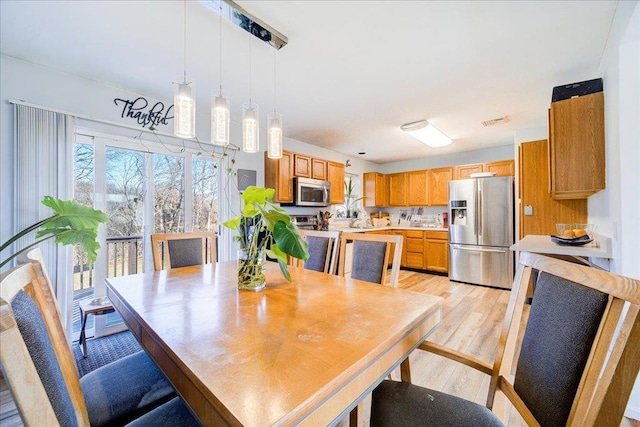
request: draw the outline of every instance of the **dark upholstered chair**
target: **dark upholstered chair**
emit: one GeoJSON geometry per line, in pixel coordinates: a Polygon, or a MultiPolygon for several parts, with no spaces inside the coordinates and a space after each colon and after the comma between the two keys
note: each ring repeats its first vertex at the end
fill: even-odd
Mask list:
{"type": "Polygon", "coordinates": [[[141,416],[152,421],[149,425],[199,425],[183,402],[177,399],[174,390],[149,357],[143,352],[136,353],[93,371],[80,379],[72,352],[65,335],[50,284],[43,275],[38,275],[33,264],[27,263],[6,272],[0,282],[0,356],[4,374],[24,425],[45,425],[84,426],[123,425],[141,416]]]}
{"type": "Polygon", "coordinates": [[[294,259],[294,265],[300,266],[301,265],[306,269],[332,274],[336,274],[336,269],[340,232],[338,231],[328,231],[300,230],[300,234],[309,243],[309,258],[303,263],[298,259],[294,259]]]}
{"type": "Polygon", "coordinates": [[[188,266],[199,265],[216,262],[217,257],[216,250],[216,233],[212,232],[189,232],[187,233],[174,233],[166,234],[162,233],[152,234],[151,238],[152,250],[154,262],[154,270],[159,271],[159,270],[176,268],[188,266]]]}
{"type": "Polygon", "coordinates": [[[343,232],[340,239],[339,261],[339,276],[345,276],[345,272],[350,272],[350,278],[396,287],[398,284],[400,261],[402,250],[402,236],[396,235],[353,233],[343,232]],[[387,285],[386,272],[392,247],[394,247],[391,277],[390,281],[387,285]],[[352,243],[351,250],[347,247],[352,243]]]}
{"type": "Polygon", "coordinates": [[[601,270],[529,253],[522,253],[494,362],[490,364],[436,344],[425,342],[419,348],[465,364],[491,376],[486,407],[447,394],[410,384],[410,371],[403,382],[383,381],[372,393],[371,425],[436,426],[500,426],[507,418],[503,398],[507,397],[528,425],[557,426],[591,426],[596,425],[619,426],[640,365],[640,281],[622,277],[601,270]],[[523,336],[519,331],[524,322],[527,292],[534,269],[540,270],[523,336]],[[623,307],[626,302],[630,303],[626,312],[623,307]],[[510,379],[515,365],[514,381],[510,379]],[[618,323],[621,331],[615,333],[618,323]]]}

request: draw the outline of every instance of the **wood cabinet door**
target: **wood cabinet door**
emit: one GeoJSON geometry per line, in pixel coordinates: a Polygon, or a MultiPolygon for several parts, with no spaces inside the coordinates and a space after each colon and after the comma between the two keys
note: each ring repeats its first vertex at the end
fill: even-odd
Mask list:
{"type": "MultiPolygon", "coordinates": [[[[401,230],[390,230],[385,233],[391,235],[399,235],[403,237],[403,242],[401,254],[401,267],[406,266],[407,251],[405,231],[401,230]]],[[[395,244],[392,244],[390,248],[390,255],[388,265],[388,267],[391,267],[393,262],[393,254],[395,250],[395,244]]]]}
{"type": "Polygon", "coordinates": [[[427,270],[446,273],[448,272],[448,240],[426,238],[424,242],[424,268],[427,270]]]}
{"type": "Polygon", "coordinates": [[[550,174],[550,191],[555,199],[575,199],[586,198],[605,188],[605,154],[604,131],[604,97],[603,92],[593,94],[551,103],[549,122],[550,139],[549,150],[550,174]]]}
{"type": "Polygon", "coordinates": [[[453,179],[453,167],[446,167],[429,170],[429,183],[428,196],[429,201],[428,205],[433,206],[446,206],[448,203],[448,182],[453,179]]]}
{"type": "Polygon", "coordinates": [[[408,187],[409,191],[408,190],[407,202],[409,206],[424,206],[428,204],[428,170],[422,170],[418,171],[407,172],[408,187]]]}
{"type": "Polygon", "coordinates": [[[294,158],[293,152],[283,151],[283,155],[281,159],[269,159],[265,151],[265,186],[277,190],[273,200],[278,203],[293,203],[294,199],[293,186],[294,158]]]}
{"type": "Polygon", "coordinates": [[[364,199],[363,203],[365,207],[382,207],[387,205],[387,192],[386,175],[376,172],[368,172],[363,174],[364,199]]]}
{"type": "Polygon", "coordinates": [[[395,173],[388,175],[389,193],[389,206],[407,206],[407,173],[395,173]]]}
{"type": "Polygon", "coordinates": [[[311,160],[312,164],[312,179],[327,180],[327,161],[320,159],[316,159],[314,158],[311,160]]]}
{"type": "Polygon", "coordinates": [[[298,177],[302,177],[311,178],[311,157],[298,154],[294,154],[294,176],[298,177]]]}
{"type": "Polygon", "coordinates": [[[514,176],[515,173],[514,162],[513,160],[506,160],[502,161],[498,161],[486,163],[484,166],[484,172],[494,172],[498,176],[514,176]]]}
{"type": "Polygon", "coordinates": [[[472,173],[478,173],[483,172],[483,163],[478,163],[476,164],[472,164],[456,166],[454,168],[454,178],[452,178],[456,180],[463,179],[468,179],[472,173]]]}
{"type": "Polygon", "coordinates": [[[342,163],[327,161],[327,179],[331,184],[330,204],[340,204],[344,203],[344,185],[345,169],[345,165],[342,163]]]}
{"type": "Polygon", "coordinates": [[[521,204],[519,209],[520,221],[520,238],[529,235],[545,235],[556,234],[556,223],[587,223],[587,200],[583,199],[569,200],[554,200],[548,190],[548,152],[546,139],[522,143],[519,147],[519,184],[521,204]],[[524,215],[526,206],[531,206],[532,215],[524,215]]]}

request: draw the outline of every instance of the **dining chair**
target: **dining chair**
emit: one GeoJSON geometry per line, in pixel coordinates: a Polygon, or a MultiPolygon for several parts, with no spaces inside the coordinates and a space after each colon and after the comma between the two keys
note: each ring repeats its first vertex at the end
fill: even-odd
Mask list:
{"type": "Polygon", "coordinates": [[[152,251],[155,271],[195,265],[199,265],[216,262],[217,258],[216,245],[216,232],[186,232],[184,233],[161,233],[151,234],[152,251]]]}
{"type": "Polygon", "coordinates": [[[403,239],[401,235],[387,235],[343,232],[340,239],[339,260],[339,276],[345,276],[345,270],[350,267],[351,278],[380,284],[397,288],[403,239]],[[390,282],[387,284],[386,272],[392,246],[394,248],[390,282]],[[352,249],[348,250],[348,244],[352,244],[352,249]]]}
{"type": "Polygon", "coordinates": [[[406,382],[383,381],[372,393],[371,426],[479,425],[494,426],[506,424],[508,399],[528,425],[565,426],[619,425],[640,366],[640,281],[624,277],[598,269],[536,254],[521,253],[495,358],[492,364],[425,340],[418,348],[460,362],[490,376],[489,390],[485,406],[437,391],[410,384],[410,373],[406,382]],[[525,303],[533,270],[539,271],[530,309],[525,303]]]}
{"type": "Polygon", "coordinates": [[[340,231],[327,231],[305,230],[300,230],[300,234],[309,243],[309,258],[305,261],[294,258],[294,265],[301,266],[306,269],[332,274],[336,274],[336,269],[338,254],[340,231]]]}
{"type": "Polygon", "coordinates": [[[26,263],[3,273],[0,279],[0,358],[4,375],[24,425],[69,425],[92,426],[123,425],[142,416],[158,425],[184,425],[175,423],[197,424],[186,405],[178,398],[170,384],[143,350],[103,366],[80,378],[71,349],[65,335],[51,286],[44,276],[37,273],[33,263],[26,263]]]}

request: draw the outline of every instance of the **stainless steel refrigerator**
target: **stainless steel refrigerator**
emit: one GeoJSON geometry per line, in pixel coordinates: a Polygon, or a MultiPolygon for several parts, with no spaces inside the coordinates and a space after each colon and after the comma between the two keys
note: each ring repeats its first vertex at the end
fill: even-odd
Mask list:
{"type": "Polygon", "coordinates": [[[513,177],[482,177],[449,182],[449,280],[511,289],[514,273],[514,254],[508,249],[514,242],[514,190],[513,177]]]}

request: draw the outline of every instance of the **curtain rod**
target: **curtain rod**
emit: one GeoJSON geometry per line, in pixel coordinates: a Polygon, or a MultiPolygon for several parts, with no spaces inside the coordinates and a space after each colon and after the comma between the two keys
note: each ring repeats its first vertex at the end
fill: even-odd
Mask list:
{"type": "MultiPolygon", "coordinates": [[[[196,139],[183,139],[169,133],[160,131],[154,131],[144,128],[137,127],[91,116],[67,111],[55,108],[42,106],[24,101],[25,100],[7,99],[8,103],[12,104],[41,109],[47,111],[63,114],[77,118],[104,124],[120,127],[128,129],[177,139],[202,144],[201,142],[196,139]]],[[[237,146],[231,144],[226,148],[234,150],[240,150],[237,146]]],[[[216,147],[224,148],[224,147],[208,143],[204,143],[216,147]]]]}

